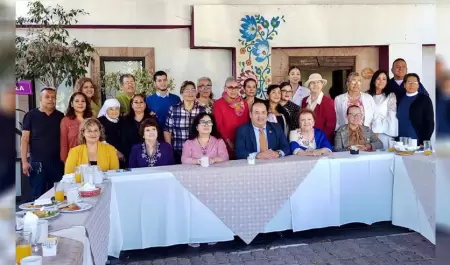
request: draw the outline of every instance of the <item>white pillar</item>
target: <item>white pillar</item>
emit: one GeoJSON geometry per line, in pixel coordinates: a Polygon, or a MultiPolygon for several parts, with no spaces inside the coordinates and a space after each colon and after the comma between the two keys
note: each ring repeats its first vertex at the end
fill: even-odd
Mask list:
{"type": "Polygon", "coordinates": [[[437,21],[437,33],[436,54],[442,57],[448,70],[450,67],[450,31],[447,29],[450,24],[450,16],[448,15],[450,12],[450,4],[443,4],[439,3],[441,4],[436,5],[437,21]]]}
{"type": "MultiPolygon", "coordinates": [[[[408,68],[408,73],[415,73],[422,77],[422,44],[418,44],[389,44],[389,64],[391,69],[393,61],[398,58],[402,58],[406,61],[408,68]]],[[[390,71],[390,77],[393,77],[393,75],[390,71]]]]}

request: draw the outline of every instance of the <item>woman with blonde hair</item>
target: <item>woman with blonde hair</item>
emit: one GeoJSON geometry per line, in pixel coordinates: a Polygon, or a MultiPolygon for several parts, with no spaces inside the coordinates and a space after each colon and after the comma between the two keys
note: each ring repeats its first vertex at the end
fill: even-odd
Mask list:
{"type": "Polygon", "coordinates": [[[89,118],[84,121],[80,128],[78,136],[78,141],[79,145],[71,149],[70,149],[68,157],[65,164],[65,174],[74,173],[77,166],[84,164],[96,165],[99,166],[102,171],[113,170],[119,169],[119,162],[116,150],[113,146],[102,142],[105,141],[104,129],[100,122],[94,118],[89,118]]]}
{"type": "Polygon", "coordinates": [[[87,96],[89,100],[90,106],[94,116],[95,118],[98,114],[100,109],[101,104],[100,101],[100,94],[98,90],[98,87],[96,86],[91,78],[84,77],[79,79],[78,79],[75,86],[74,92],[81,92],[87,96]]]}

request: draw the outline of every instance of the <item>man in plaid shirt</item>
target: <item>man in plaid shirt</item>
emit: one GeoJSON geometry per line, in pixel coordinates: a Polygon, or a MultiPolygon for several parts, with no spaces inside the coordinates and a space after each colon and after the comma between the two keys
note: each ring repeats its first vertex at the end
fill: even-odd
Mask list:
{"type": "Polygon", "coordinates": [[[190,81],[186,81],[181,84],[180,93],[183,97],[183,101],[170,107],[166,119],[164,135],[165,141],[173,145],[175,162],[177,164],[181,164],[182,147],[186,140],[188,140],[191,127],[194,119],[198,114],[206,112],[206,109],[196,103],[196,95],[197,91],[194,83],[190,81]]]}

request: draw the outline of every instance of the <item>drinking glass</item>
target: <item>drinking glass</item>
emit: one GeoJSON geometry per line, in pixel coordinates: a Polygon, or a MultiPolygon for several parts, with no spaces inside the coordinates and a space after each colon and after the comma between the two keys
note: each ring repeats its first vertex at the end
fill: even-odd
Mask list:
{"type": "Polygon", "coordinates": [[[76,167],[75,170],[75,183],[81,183],[83,182],[82,175],[82,171],[81,167],[76,167]]]}
{"type": "Polygon", "coordinates": [[[391,137],[388,141],[388,152],[394,152],[395,150],[394,151],[395,140],[392,138],[391,137]]]}
{"type": "Polygon", "coordinates": [[[407,137],[400,137],[400,142],[404,143],[403,144],[403,145],[407,145],[408,143],[407,137]]]}
{"type": "Polygon", "coordinates": [[[16,231],[16,264],[20,264],[21,259],[32,255],[31,238],[31,232],[20,231],[16,231]]]}
{"type": "Polygon", "coordinates": [[[432,153],[431,141],[424,141],[424,154],[427,156],[431,155],[432,153]]]}
{"type": "Polygon", "coordinates": [[[58,202],[63,202],[64,200],[64,196],[65,186],[63,182],[56,182],[54,183],[55,193],[55,200],[58,202]]]}

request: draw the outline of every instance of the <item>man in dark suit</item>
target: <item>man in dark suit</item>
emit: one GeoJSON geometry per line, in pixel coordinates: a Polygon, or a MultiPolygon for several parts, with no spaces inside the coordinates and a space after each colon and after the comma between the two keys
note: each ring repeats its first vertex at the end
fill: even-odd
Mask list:
{"type": "Polygon", "coordinates": [[[264,103],[255,101],[250,110],[250,114],[251,122],[239,127],[236,134],[235,147],[237,159],[245,159],[251,154],[256,155],[256,159],[276,159],[290,154],[290,150],[288,141],[284,133],[279,124],[267,122],[268,114],[267,106],[264,103]]]}
{"type": "MultiPolygon", "coordinates": [[[[398,58],[393,62],[391,72],[393,73],[394,77],[390,79],[387,85],[390,89],[396,95],[397,103],[398,104],[401,98],[406,95],[406,91],[404,87],[403,80],[406,75],[408,72],[408,70],[406,62],[403,58],[398,58]]],[[[419,91],[418,89],[419,94],[429,95],[427,91],[424,87],[422,83],[419,83],[419,91]]]]}

